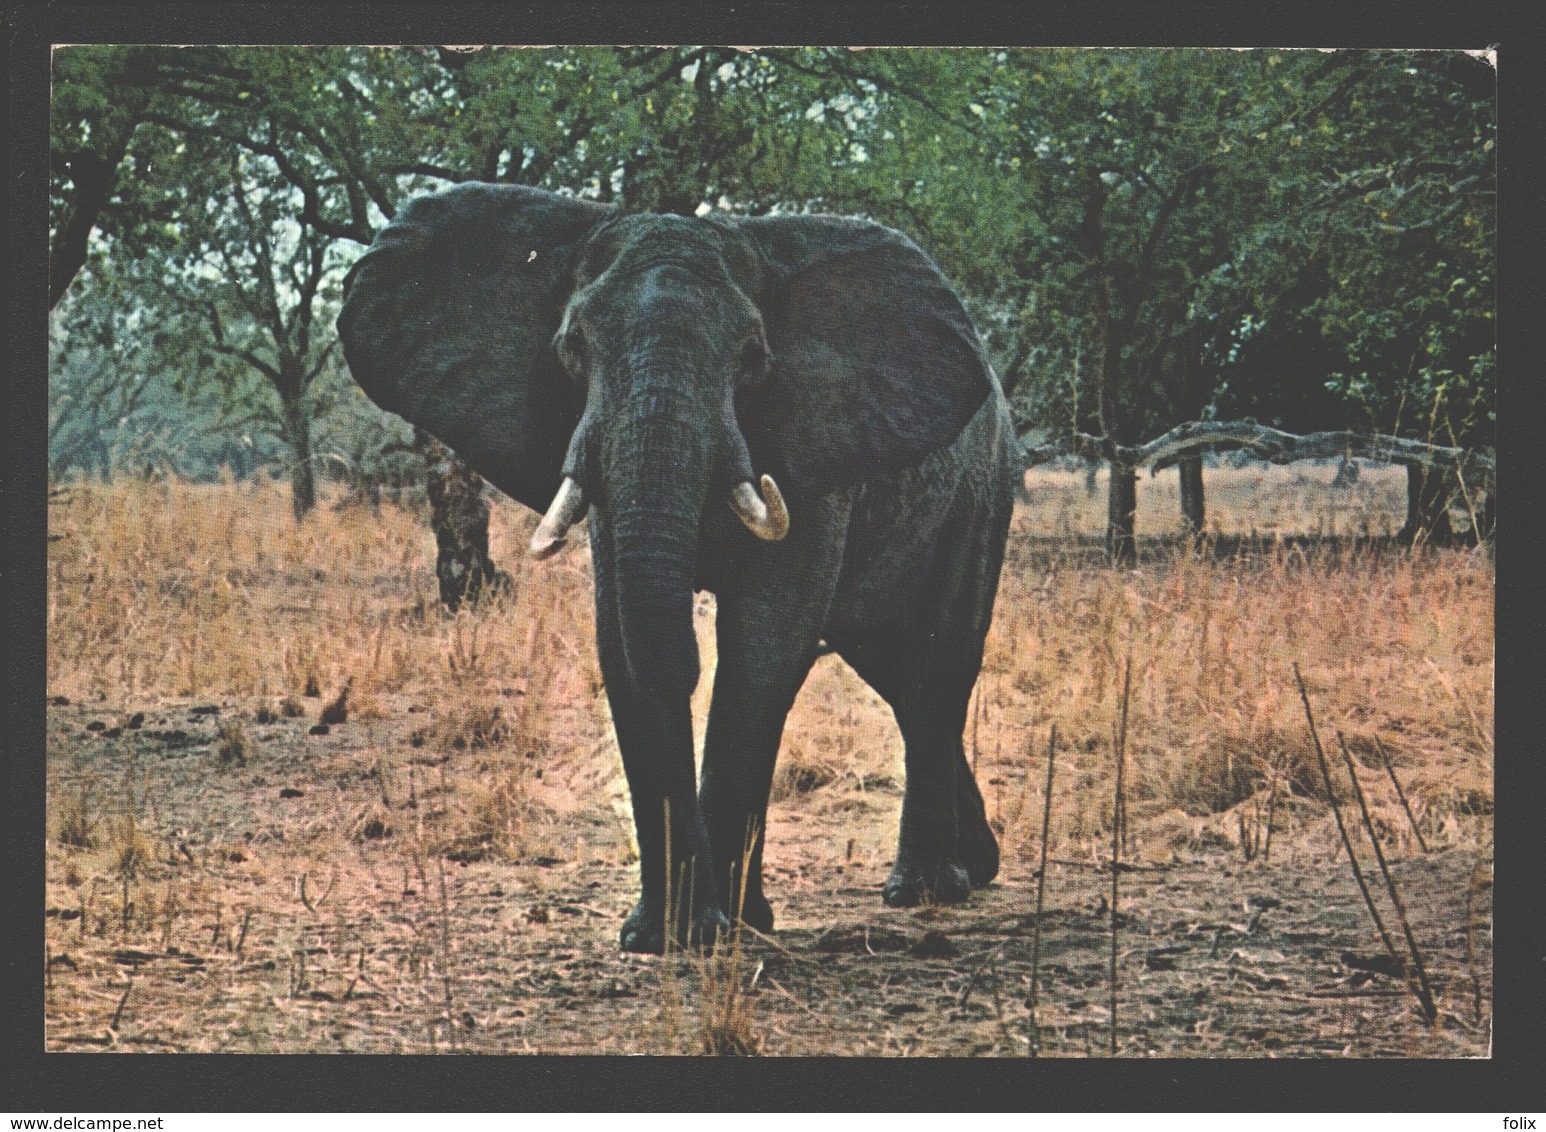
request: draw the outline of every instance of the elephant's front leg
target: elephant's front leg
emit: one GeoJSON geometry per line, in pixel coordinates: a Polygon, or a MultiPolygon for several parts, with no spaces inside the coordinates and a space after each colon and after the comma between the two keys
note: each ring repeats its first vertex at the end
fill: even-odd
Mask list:
{"type": "MultiPolygon", "coordinates": [[[[729,926],[718,897],[714,854],[693,781],[691,720],[688,704],[622,706],[627,694],[609,694],[632,800],[641,871],[641,897],[621,929],[620,942],[624,951],[661,953],[670,935],[678,945],[712,947],[718,935],[729,926]]],[[[608,678],[609,693],[617,681],[608,678]]]]}
{"type": "Polygon", "coordinates": [[[662,953],[670,927],[678,945],[712,945],[716,937],[730,926],[718,900],[713,853],[695,789],[690,689],[668,697],[642,686],[629,669],[624,653],[612,572],[605,549],[607,534],[603,522],[593,522],[592,538],[596,593],[598,656],[632,801],[641,873],[641,896],[621,928],[620,943],[626,952],[662,953]]]}
{"type": "Polygon", "coordinates": [[[762,856],[770,789],[786,716],[812,665],[840,572],[850,505],[846,496],[807,506],[785,540],[777,543],[753,543],[742,535],[733,584],[720,588],[716,620],[718,663],[704,746],[701,801],[718,870],[721,905],[731,916],[759,930],[771,931],[774,916],[762,888],[762,856]]]}
{"type": "Polygon", "coordinates": [[[701,802],[718,871],[717,878],[722,907],[734,918],[764,932],[772,930],[773,912],[763,892],[761,871],[767,806],[785,718],[814,655],[814,647],[775,671],[758,671],[759,664],[746,665],[744,657],[726,656],[724,628],[720,629],[721,655],[705,742],[701,802]]]}

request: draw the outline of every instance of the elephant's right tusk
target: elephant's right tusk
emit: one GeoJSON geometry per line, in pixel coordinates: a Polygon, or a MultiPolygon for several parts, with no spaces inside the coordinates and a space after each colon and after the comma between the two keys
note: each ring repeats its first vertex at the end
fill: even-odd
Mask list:
{"type": "Polygon", "coordinates": [[[535,558],[542,559],[550,556],[564,547],[569,529],[581,515],[585,507],[583,490],[578,482],[570,477],[565,477],[550,506],[533,535],[530,544],[530,552],[535,558]]]}
{"type": "Polygon", "coordinates": [[[759,538],[770,541],[782,540],[790,529],[788,511],[780,491],[771,476],[765,474],[760,477],[761,496],[750,481],[743,481],[733,489],[730,501],[731,507],[744,524],[759,538]]]}

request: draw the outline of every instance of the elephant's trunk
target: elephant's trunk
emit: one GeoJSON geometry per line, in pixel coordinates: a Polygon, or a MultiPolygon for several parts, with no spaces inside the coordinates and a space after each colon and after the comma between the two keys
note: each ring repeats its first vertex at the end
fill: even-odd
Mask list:
{"type": "Polygon", "coordinates": [[[627,664],[638,688],[653,698],[686,701],[699,678],[698,655],[692,615],[700,519],[709,488],[711,442],[689,407],[669,393],[662,394],[603,443],[608,505],[612,515],[619,615],[627,664]]]}
{"type": "Polygon", "coordinates": [[[668,700],[689,697],[699,677],[697,644],[692,621],[694,568],[696,553],[696,520],[685,526],[670,518],[639,512],[621,516],[615,533],[619,614],[626,660],[637,687],[650,696],[668,700]]]}

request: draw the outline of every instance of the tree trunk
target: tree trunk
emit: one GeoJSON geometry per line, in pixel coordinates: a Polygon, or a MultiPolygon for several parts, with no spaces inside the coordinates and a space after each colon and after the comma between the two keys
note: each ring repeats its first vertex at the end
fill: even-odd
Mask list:
{"type": "Polygon", "coordinates": [[[475,605],[484,595],[509,585],[510,576],[493,565],[489,553],[490,508],[484,493],[484,482],[466,463],[433,437],[416,430],[415,443],[425,458],[427,495],[431,506],[431,525],[437,541],[436,571],[441,600],[450,611],[456,612],[464,601],[475,605]]]}
{"type": "Polygon", "coordinates": [[[1135,469],[1111,464],[1110,469],[1106,548],[1109,561],[1115,565],[1130,566],[1136,562],[1135,522],[1137,473],[1135,469]]]}
{"type": "Polygon", "coordinates": [[[1203,477],[1203,458],[1198,452],[1181,456],[1178,461],[1180,500],[1183,528],[1188,535],[1195,538],[1203,533],[1206,517],[1203,477]]]}
{"type": "MultiPolygon", "coordinates": [[[[1132,420],[1123,380],[1126,375],[1120,344],[1114,337],[1108,269],[1104,261],[1103,213],[1107,195],[1099,177],[1089,178],[1081,228],[1081,242],[1092,261],[1093,302],[1097,326],[1097,340],[1092,367],[1098,402],[1098,417],[1103,435],[1118,445],[1131,444],[1132,420]]],[[[1106,541],[1107,560],[1113,565],[1124,566],[1137,562],[1134,523],[1136,507],[1136,469],[1110,463],[1106,541]]]]}
{"type": "Polygon", "coordinates": [[[1450,522],[1449,505],[1458,489],[1453,474],[1423,465],[1409,463],[1406,467],[1407,477],[1407,512],[1405,524],[1396,537],[1406,545],[1421,543],[1437,546],[1451,546],[1458,540],[1450,522]]]}
{"type": "Polygon", "coordinates": [[[49,268],[49,309],[56,307],[87,260],[89,239],[101,212],[116,185],[117,167],[124,158],[132,128],[132,124],[128,131],[110,141],[101,155],[84,149],[68,158],[68,171],[74,185],[66,215],[55,236],[51,250],[49,268]]]}
{"type": "Polygon", "coordinates": [[[1496,491],[1494,487],[1486,491],[1476,509],[1477,528],[1474,533],[1478,542],[1485,542],[1491,550],[1495,532],[1496,491]]]}
{"type": "Polygon", "coordinates": [[[285,439],[291,450],[290,476],[292,489],[292,505],[295,519],[298,523],[314,508],[316,501],[315,475],[312,457],[310,420],[299,403],[287,403],[284,407],[284,431],[285,439]]]}

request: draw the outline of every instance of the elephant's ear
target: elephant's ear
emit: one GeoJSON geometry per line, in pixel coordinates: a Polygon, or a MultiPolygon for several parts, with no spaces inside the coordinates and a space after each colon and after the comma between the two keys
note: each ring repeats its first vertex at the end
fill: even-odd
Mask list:
{"type": "Polygon", "coordinates": [[[447,444],[501,490],[536,510],[546,509],[559,483],[559,468],[582,406],[578,394],[562,374],[551,344],[570,288],[568,262],[574,245],[611,211],[601,206],[519,186],[467,184],[409,202],[379,235],[345,280],[345,301],[337,323],[347,363],[356,381],[377,404],[421,427],[447,444]]]}
{"type": "Polygon", "coordinates": [[[767,380],[741,409],[741,425],[759,470],[768,470],[789,490],[815,494],[918,464],[930,451],[952,444],[995,386],[991,369],[971,320],[941,271],[923,251],[899,232],[868,222],[819,215],[745,219],[738,226],[759,245],[774,277],[764,293],[764,317],[774,363],[767,380]]]}

